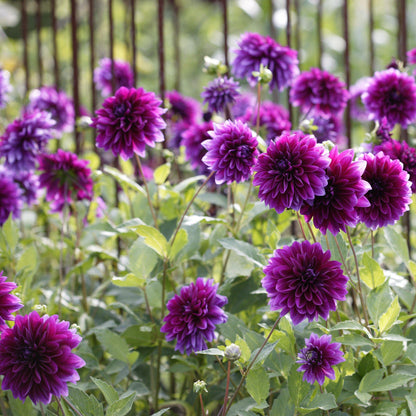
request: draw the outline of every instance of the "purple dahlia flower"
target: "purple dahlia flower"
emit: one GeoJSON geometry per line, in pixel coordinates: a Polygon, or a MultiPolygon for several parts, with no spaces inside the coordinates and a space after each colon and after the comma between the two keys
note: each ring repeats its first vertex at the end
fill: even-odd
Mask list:
{"type": "Polygon", "coordinates": [[[101,91],[101,96],[106,97],[112,95],[113,89],[112,82],[113,84],[113,73],[114,75],[114,89],[115,91],[122,87],[132,88],[134,85],[134,75],[129,63],[121,60],[113,60],[113,68],[114,72],[112,72],[112,60],[109,58],[104,58],[99,61],[99,66],[94,69],[94,74],[93,76],[95,85],[97,90],[101,91]]]}
{"type": "Polygon", "coordinates": [[[169,104],[168,109],[165,116],[167,120],[178,121],[183,121],[189,123],[194,123],[198,121],[202,113],[199,102],[193,98],[184,96],[177,91],[173,90],[166,93],[166,98],[169,104]]]}
{"type": "Polygon", "coordinates": [[[411,183],[409,180],[409,175],[403,168],[402,163],[398,160],[393,160],[382,152],[375,154],[368,153],[364,154],[361,158],[366,161],[366,167],[362,177],[371,185],[371,189],[364,195],[371,204],[367,207],[358,207],[357,211],[360,221],[364,223],[368,227],[372,229],[385,226],[389,224],[393,224],[409,209],[409,205],[412,201],[412,197],[411,183]]]}
{"type": "Polygon", "coordinates": [[[290,101],[295,106],[299,106],[304,114],[312,111],[314,114],[337,115],[342,112],[346,105],[349,98],[349,94],[345,87],[344,83],[340,81],[337,77],[325,71],[313,67],[309,71],[303,72],[294,80],[290,93],[290,101]]]}
{"type": "Polygon", "coordinates": [[[317,129],[313,131],[313,135],[316,137],[318,144],[328,140],[336,144],[340,135],[341,125],[341,121],[339,117],[332,115],[319,115],[313,116],[313,125],[317,127],[317,129]]]}
{"type": "Polygon", "coordinates": [[[244,93],[236,97],[235,102],[232,108],[232,114],[235,119],[240,118],[244,120],[247,112],[251,113],[252,107],[253,109],[256,104],[256,96],[250,93],[244,93]]]}
{"type": "Polygon", "coordinates": [[[29,205],[29,206],[33,204],[37,201],[39,186],[39,180],[38,176],[31,171],[17,171],[13,172],[13,181],[18,185],[21,191],[21,197],[22,201],[29,205]]]}
{"type": "Polygon", "coordinates": [[[319,242],[312,244],[308,241],[295,242],[290,246],[285,246],[275,251],[268,264],[264,269],[265,276],[262,281],[262,285],[266,289],[271,310],[277,310],[282,309],[281,316],[289,313],[292,320],[295,325],[306,319],[312,321],[320,316],[324,319],[328,318],[330,310],[336,310],[336,300],[345,300],[348,277],[344,276],[339,262],[331,260],[331,254],[329,250],[324,252],[319,242]]]}
{"type": "Polygon", "coordinates": [[[69,329],[69,322],[59,321],[57,315],[41,317],[34,311],[24,316],[17,316],[13,327],[3,331],[0,340],[0,374],[4,376],[2,383],[2,390],[11,389],[14,398],[25,400],[28,396],[35,404],[41,402],[48,405],[53,397],[68,396],[67,382],[75,383],[80,379],[76,369],[85,365],[85,361],[75,354],[71,350],[79,345],[81,338],[74,331],[69,329]]]}
{"type": "Polygon", "coordinates": [[[410,76],[395,69],[390,69],[375,73],[366,90],[361,97],[369,114],[369,119],[380,121],[385,116],[390,127],[393,128],[395,124],[399,124],[405,128],[416,119],[416,84],[414,79],[410,76]]]}
{"type": "Polygon", "coordinates": [[[46,188],[46,200],[51,202],[51,207],[53,212],[61,212],[66,204],[70,205],[74,201],[86,199],[91,201],[93,194],[93,182],[91,176],[91,170],[87,166],[90,161],[79,159],[76,154],[58,149],[57,153],[53,154],[44,154],[39,157],[39,170],[41,173],[39,177],[40,186],[46,188]]]}
{"type": "Polygon", "coordinates": [[[408,64],[416,64],[416,48],[410,50],[406,53],[408,64]]]}
{"type": "Polygon", "coordinates": [[[9,99],[9,95],[10,93],[13,89],[10,83],[10,74],[7,70],[0,69],[0,108],[1,108],[5,107],[9,99]]]}
{"type": "Polygon", "coordinates": [[[214,338],[214,333],[216,325],[227,322],[227,317],[222,308],[228,301],[226,297],[217,294],[217,290],[218,284],[213,284],[213,279],[205,279],[198,277],[196,282],[182,288],[180,294],[176,294],[173,299],[169,300],[167,304],[168,314],[164,319],[165,323],[162,327],[160,331],[166,333],[166,341],[178,340],[175,349],[187,354],[207,349],[206,341],[211,342],[214,338]]]}
{"type": "Polygon", "coordinates": [[[5,157],[5,166],[14,171],[26,171],[35,169],[37,156],[45,150],[47,143],[53,136],[53,132],[52,128],[55,124],[49,112],[35,110],[32,112],[24,113],[21,119],[17,119],[7,126],[6,131],[0,139],[0,157],[5,157]]]}
{"type": "Polygon", "coordinates": [[[416,194],[416,149],[411,147],[404,141],[400,142],[391,138],[374,147],[373,152],[375,154],[381,151],[392,159],[398,159],[403,165],[403,169],[409,174],[409,178],[412,183],[412,192],[416,194]]]}
{"type": "Polygon", "coordinates": [[[339,153],[337,147],[334,147],[329,154],[331,161],[326,172],[328,179],[328,184],[326,185],[324,195],[320,196],[316,196],[313,200],[305,201],[300,210],[301,214],[305,216],[306,221],[313,219],[314,226],[324,234],[329,230],[332,234],[336,235],[340,230],[346,232],[346,226],[350,226],[354,227],[358,221],[358,216],[356,211],[356,207],[365,207],[369,206],[369,202],[365,197],[366,192],[370,189],[370,185],[361,178],[364,171],[366,164],[364,160],[353,161],[354,152],[351,148],[339,153]]]}
{"type": "Polygon", "coordinates": [[[20,210],[22,205],[21,192],[18,186],[13,180],[13,178],[11,174],[5,170],[1,170],[0,173],[0,226],[4,224],[10,215],[11,213],[13,218],[18,218],[20,215],[20,210]]]}
{"type": "Polygon", "coordinates": [[[382,143],[387,141],[388,142],[392,140],[392,129],[388,122],[386,117],[383,117],[380,122],[375,134],[377,139],[382,143]]]}
{"type": "Polygon", "coordinates": [[[345,361],[342,351],[340,350],[341,344],[339,343],[331,343],[332,338],[331,335],[323,335],[319,338],[317,334],[312,333],[309,339],[305,339],[306,347],[301,350],[298,355],[299,359],[297,362],[302,364],[297,371],[304,372],[303,379],[311,384],[312,384],[316,381],[322,386],[326,377],[335,380],[335,374],[333,366],[345,361]]]}
{"type": "Polygon", "coordinates": [[[259,197],[265,204],[274,209],[279,213],[283,212],[286,208],[297,210],[301,207],[304,200],[311,200],[317,195],[324,195],[324,189],[327,183],[326,169],[330,162],[328,153],[322,145],[316,143],[316,139],[312,136],[297,132],[285,132],[268,146],[266,153],[261,154],[254,169],[256,173],[252,184],[259,187],[259,197]]]}
{"type": "Polygon", "coordinates": [[[215,181],[217,185],[225,183],[242,182],[246,180],[251,176],[258,153],[257,147],[258,143],[251,130],[247,125],[239,120],[233,122],[228,120],[221,124],[214,123],[214,131],[208,132],[212,140],[206,140],[201,144],[208,150],[202,160],[209,168],[211,171],[215,171],[215,181]]]}
{"type": "Polygon", "coordinates": [[[362,94],[366,91],[368,86],[371,79],[370,77],[365,77],[359,79],[355,84],[350,87],[350,96],[351,116],[356,119],[360,121],[368,121],[369,117],[367,110],[362,101],[362,94]]]}
{"type": "Polygon", "coordinates": [[[201,94],[204,104],[208,104],[208,111],[220,113],[224,111],[227,107],[232,105],[235,101],[236,97],[240,94],[238,90],[239,83],[235,81],[231,78],[225,76],[214,79],[212,82],[211,81],[201,94]]]}
{"type": "Polygon", "coordinates": [[[5,321],[14,321],[14,316],[11,314],[24,306],[20,303],[20,298],[10,293],[17,288],[16,284],[12,282],[6,282],[7,278],[6,276],[3,276],[3,271],[0,271],[0,332],[8,328],[8,327],[5,321]]]}
{"type": "Polygon", "coordinates": [[[31,111],[36,110],[46,111],[50,113],[52,118],[56,123],[53,127],[56,133],[61,134],[64,132],[69,132],[73,131],[75,122],[75,112],[73,102],[64,91],[58,91],[55,87],[45,86],[39,89],[32,90],[29,96],[29,103],[26,110],[31,111]]]}
{"type": "Polygon", "coordinates": [[[141,88],[137,89],[133,88],[129,89],[122,87],[115,94],[115,96],[110,97],[105,100],[102,108],[96,111],[97,116],[93,120],[92,126],[97,129],[96,146],[107,150],[111,149],[115,156],[120,156],[126,160],[132,157],[135,153],[142,157],[145,156],[146,145],[154,147],[156,142],[160,142],[165,139],[161,130],[165,128],[166,124],[161,116],[167,111],[159,107],[162,103],[153,92],[148,92],[141,88]]]}
{"type": "Polygon", "coordinates": [[[232,65],[232,71],[235,76],[239,78],[246,78],[251,86],[257,85],[257,77],[253,76],[253,71],[259,71],[261,64],[269,69],[272,73],[273,77],[269,85],[270,92],[274,89],[282,90],[291,84],[292,80],[299,74],[297,51],[287,47],[279,45],[276,41],[269,37],[254,33],[246,33],[241,36],[238,46],[239,48],[234,51],[236,55],[232,65]]]}

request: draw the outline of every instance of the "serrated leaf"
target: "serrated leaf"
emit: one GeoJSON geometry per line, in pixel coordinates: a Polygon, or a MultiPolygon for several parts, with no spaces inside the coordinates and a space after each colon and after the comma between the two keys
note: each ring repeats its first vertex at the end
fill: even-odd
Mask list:
{"type": "Polygon", "coordinates": [[[188,242],[188,234],[185,229],[180,229],[177,234],[175,239],[169,250],[169,259],[171,260],[175,259],[175,258],[178,254],[185,246],[188,242]]]}
{"type": "MultiPolygon", "coordinates": [[[[257,357],[253,363],[253,367],[265,361],[266,359],[274,350],[279,341],[278,341],[271,343],[267,343],[264,347],[260,352],[257,357]]],[[[257,348],[252,352],[251,356],[250,361],[252,361],[258,352],[260,348],[257,348]]]]}
{"type": "Polygon", "coordinates": [[[381,315],[386,312],[387,305],[390,305],[393,299],[389,286],[387,281],[380,286],[372,290],[367,297],[367,305],[370,316],[373,322],[377,325],[381,315]]]}
{"type": "Polygon", "coordinates": [[[241,355],[239,360],[244,363],[247,363],[249,360],[251,355],[251,351],[248,345],[244,339],[243,339],[237,334],[235,342],[235,344],[239,346],[241,351],[241,355]]]}
{"type": "Polygon", "coordinates": [[[406,356],[416,365],[416,344],[414,343],[412,343],[408,345],[406,352],[406,356]]]}
{"type": "Polygon", "coordinates": [[[18,242],[19,236],[19,230],[16,224],[13,220],[11,213],[7,220],[3,224],[0,229],[0,233],[3,238],[5,243],[6,243],[7,249],[10,255],[14,254],[18,242]]]}
{"type": "Polygon", "coordinates": [[[69,394],[68,398],[72,405],[74,405],[80,412],[84,416],[104,416],[103,407],[94,396],[88,395],[83,391],[75,386],[69,385],[68,388],[69,394]]]}
{"type": "Polygon", "coordinates": [[[26,276],[30,276],[30,277],[34,275],[37,269],[38,265],[38,257],[36,249],[34,246],[28,246],[22,254],[19,259],[16,266],[17,271],[24,271],[26,276]]]}
{"type": "Polygon", "coordinates": [[[144,277],[139,277],[132,273],[128,273],[127,275],[123,276],[114,276],[112,279],[112,283],[117,286],[122,287],[140,287],[144,285],[145,281],[144,277]]]}
{"type": "Polygon", "coordinates": [[[117,359],[128,364],[129,347],[125,339],[119,335],[113,332],[108,329],[100,329],[95,332],[96,336],[104,349],[116,359],[117,359]]]}
{"type": "Polygon", "coordinates": [[[380,318],[378,323],[380,331],[380,333],[382,333],[389,330],[393,325],[398,317],[400,312],[400,306],[398,300],[398,296],[396,296],[391,304],[387,310],[380,318]]]}
{"type": "Polygon", "coordinates": [[[246,387],[247,391],[254,400],[259,404],[267,398],[269,394],[270,384],[268,376],[266,371],[261,367],[256,368],[252,368],[249,372],[247,376],[246,383],[246,387]]]}
{"type": "Polygon", "coordinates": [[[158,261],[158,257],[154,250],[149,247],[145,243],[143,237],[139,237],[133,244],[128,252],[129,268],[134,274],[138,279],[148,278],[158,261]]]}
{"type": "Polygon", "coordinates": [[[400,374],[394,374],[386,377],[378,382],[370,391],[379,392],[393,390],[397,388],[405,386],[408,382],[416,378],[414,375],[400,374]]]}
{"type": "Polygon", "coordinates": [[[380,349],[381,351],[383,362],[384,365],[387,366],[391,364],[402,354],[403,350],[403,342],[386,341],[384,342],[383,342],[380,349]]]}
{"type": "Polygon", "coordinates": [[[360,383],[359,388],[358,390],[363,393],[367,393],[373,391],[374,391],[374,387],[382,380],[385,371],[382,369],[378,369],[368,372],[370,373],[365,374],[360,383]]]}
{"type": "Polygon", "coordinates": [[[117,169],[109,166],[105,166],[103,170],[104,172],[109,174],[114,178],[115,178],[120,185],[128,186],[130,188],[144,195],[146,195],[146,194],[143,188],[137,183],[132,179],[126,175],[122,173],[117,169]]]}
{"type": "Polygon", "coordinates": [[[222,238],[217,241],[225,248],[233,251],[237,253],[237,254],[246,258],[251,262],[253,262],[256,266],[260,267],[264,267],[265,263],[265,260],[254,246],[246,242],[232,238],[222,238]]]}
{"type": "Polygon", "coordinates": [[[329,410],[338,407],[334,395],[330,393],[320,393],[322,394],[318,394],[308,403],[307,408],[310,409],[316,409],[329,410]]]}
{"type": "Polygon", "coordinates": [[[372,258],[365,252],[362,257],[362,262],[365,267],[360,270],[360,275],[361,279],[370,289],[374,289],[384,283],[385,279],[384,273],[377,261],[372,258]]]}
{"type": "Polygon", "coordinates": [[[154,170],[153,174],[154,180],[156,184],[160,185],[164,184],[170,173],[171,169],[171,165],[170,163],[166,163],[159,166],[154,170]]]}
{"type": "Polygon", "coordinates": [[[302,380],[303,376],[301,372],[297,371],[297,365],[292,365],[289,375],[288,380],[288,387],[290,395],[290,399],[297,408],[301,402],[306,396],[311,388],[309,384],[302,380]]]}
{"type": "Polygon", "coordinates": [[[34,407],[32,401],[28,400],[23,401],[19,399],[15,399],[12,394],[11,391],[7,391],[7,401],[13,416],[36,416],[38,413],[34,407]]]}
{"type": "Polygon", "coordinates": [[[163,258],[167,256],[168,248],[168,243],[165,237],[155,228],[151,226],[145,225],[141,225],[135,228],[138,234],[144,237],[144,241],[147,246],[151,248],[163,258]]]}
{"type": "Polygon", "coordinates": [[[295,407],[290,401],[290,396],[288,388],[281,390],[279,396],[273,402],[272,408],[270,412],[270,416],[293,416],[295,413],[295,407]]]}
{"type": "Polygon", "coordinates": [[[398,233],[392,226],[388,226],[383,228],[385,237],[390,247],[397,256],[407,265],[409,261],[409,253],[407,243],[403,236],[398,233]]]}
{"type": "Polygon", "coordinates": [[[332,332],[340,330],[354,330],[358,331],[363,332],[369,336],[371,336],[371,335],[367,329],[362,325],[356,321],[348,320],[347,321],[343,321],[338,323],[331,328],[330,331],[332,332]]]}
{"type": "Polygon", "coordinates": [[[120,399],[110,404],[106,412],[106,416],[125,416],[130,410],[133,404],[136,394],[132,393],[127,396],[120,399]]]}
{"type": "Polygon", "coordinates": [[[110,385],[106,382],[102,380],[92,377],[90,377],[91,379],[94,383],[99,389],[102,393],[107,403],[110,404],[118,400],[119,396],[116,390],[110,385]]]}

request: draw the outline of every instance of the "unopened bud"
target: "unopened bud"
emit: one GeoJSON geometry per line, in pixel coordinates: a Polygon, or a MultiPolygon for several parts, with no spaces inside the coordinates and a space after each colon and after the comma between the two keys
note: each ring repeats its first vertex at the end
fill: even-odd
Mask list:
{"type": "Polygon", "coordinates": [[[235,361],[239,359],[241,355],[241,350],[239,346],[233,343],[231,344],[225,348],[224,355],[224,357],[230,361],[235,361]]]}
{"type": "Polygon", "coordinates": [[[38,312],[38,314],[42,316],[43,315],[47,314],[47,305],[43,304],[36,304],[33,309],[37,312],[38,312]]]}
{"type": "Polygon", "coordinates": [[[226,74],[228,69],[226,65],[223,64],[220,60],[206,56],[204,58],[204,64],[203,71],[206,72],[211,75],[215,75],[217,76],[226,74]]]}
{"type": "Polygon", "coordinates": [[[202,380],[197,380],[199,381],[194,382],[193,387],[193,391],[198,394],[203,392],[208,393],[208,391],[206,387],[206,382],[202,380]]]}
{"type": "Polygon", "coordinates": [[[315,125],[314,124],[314,120],[312,119],[304,119],[300,124],[300,130],[304,132],[306,134],[312,134],[319,128],[315,125]]]}
{"type": "Polygon", "coordinates": [[[260,68],[259,71],[254,71],[253,70],[252,75],[257,78],[258,82],[261,84],[268,84],[272,80],[273,76],[272,72],[266,67],[262,64],[260,64],[260,68]]]}

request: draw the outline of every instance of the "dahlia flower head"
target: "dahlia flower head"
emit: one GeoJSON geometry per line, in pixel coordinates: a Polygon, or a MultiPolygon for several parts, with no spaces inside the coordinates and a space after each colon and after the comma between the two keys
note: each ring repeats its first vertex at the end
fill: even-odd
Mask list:
{"type": "Polygon", "coordinates": [[[259,185],[258,196],[266,205],[280,213],[287,209],[299,210],[305,200],[313,200],[316,196],[325,194],[324,189],[328,182],[326,170],[330,162],[328,152],[321,144],[317,144],[315,137],[299,132],[284,132],[281,136],[270,142],[265,153],[260,155],[254,169],[255,173],[253,183],[254,187],[259,185]]]}
{"type": "Polygon", "coordinates": [[[383,117],[379,123],[379,124],[375,133],[377,139],[382,143],[387,141],[388,142],[392,140],[392,129],[388,122],[387,118],[383,117]]]}
{"type": "Polygon", "coordinates": [[[362,100],[362,95],[367,89],[369,83],[371,79],[370,77],[364,77],[359,79],[358,79],[356,83],[351,86],[349,90],[350,94],[350,106],[351,116],[355,119],[359,121],[368,121],[369,116],[366,108],[362,100]]]}
{"type": "Polygon", "coordinates": [[[166,93],[166,98],[168,102],[168,108],[166,113],[165,118],[174,122],[181,121],[191,124],[195,123],[201,118],[202,114],[200,105],[198,101],[190,97],[185,96],[181,94],[175,90],[166,93]]]}
{"type": "Polygon", "coordinates": [[[223,124],[218,124],[214,123],[214,130],[208,133],[211,139],[203,142],[202,145],[207,151],[206,155],[201,159],[211,171],[215,171],[215,183],[218,185],[225,183],[229,184],[235,181],[238,183],[248,180],[252,174],[254,164],[259,153],[257,149],[258,142],[248,125],[239,120],[234,122],[230,120],[226,120],[223,124]]]}
{"type": "Polygon", "coordinates": [[[55,122],[52,118],[49,112],[37,110],[24,113],[21,118],[15,120],[7,126],[6,130],[0,138],[0,156],[5,158],[5,166],[11,170],[16,171],[27,171],[35,169],[38,155],[44,151],[49,140],[53,138],[55,122]]]}
{"type": "Polygon", "coordinates": [[[161,327],[161,332],[166,333],[166,341],[178,340],[174,349],[188,355],[192,352],[197,352],[207,349],[206,342],[210,342],[214,340],[216,325],[227,322],[227,316],[222,308],[228,301],[227,297],[217,294],[218,284],[214,284],[213,279],[205,279],[198,277],[196,282],[182,288],[179,295],[177,293],[167,304],[167,308],[169,312],[164,318],[165,324],[161,327]]]}
{"type": "Polygon", "coordinates": [[[76,383],[80,378],[76,370],[86,365],[84,360],[70,350],[78,346],[81,341],[81,337],[75,333],[75,330],[69,329],[69,322],[59,320],[57,315],[50,316],[46,315],[40,316],[36,311],[32,311],[29,315],[16,316],[14,327],[3,330],[0,340],[0,373],[3,377],[2,390],[11,390],[13,397],[24,400],[29,397],[35,405],[39,402],[49,404],[54,396],[59,397],[68,395],[67,382],[76,383]]]}
{"type": "Polygon", "coordinates": [[[414,65],[415,63],[416,65],[416,48],[414,48],[406,52],[407,60],[408,64],[414,65]]]}
{"type": "Polygon", "coordinates": [[[3,275],[3,271],[0,271],[0,332],[8,328],[6,321],[14,321],[15,317],[11,314],[23,307],[19,298],[11,293],[11,292],[18,287],[15,283],[7,281],[7,277],[3,275]]]}
{"type": "Polygon", "coordinates": [[[354,152],[351,148],[339,153],[336,145],[329,153],[330,163],[326,170],[327,179],[328,183],[325,187],[323,195],[317,196],[312,200],[308,200],[300,207],[300,212],[308,223],[313,219],[313,225],[324,234],[329,230],[334,236],[341,230],[346,232],[346,226],[356,227],[358,219],[356,208],[361,207],[368,207],[370,204],[365,195],[371,188],[368,182],[362,179],[362,175],[366,167],[366,163],[363,159],[354,161],[354,152]]]}
{"type": "Polygon", "coordinates": [[[271,310],[281,310],[281,317],[289,313],[295,326],[307,318],[309,322],[322,317],[325,321],[329,316],[329,311],[336,311],[336,301],[343,301],[347,292],[346,286],[349,279],[343,273],[340,263],[331,259],[331,254],[329,250],[324,252],[319,242],[312,244],[308,241],[295,242],[290,246],[285,246],[276,250],[264,270],[265,276],[262,280],[262,285],[266,290],[271,310]]]}
{"type": "Polygon", "coordinates": [[[39,180],[38,176],[31,171],[13,171],[12,173],[13,181],[17,184],[21,191],[21,200],[29,206],[30,206],[36,203],[38,198],[39,184],[39,180]]]}
{"type": "Polygon", "coordinates": [[[409,205],[412,201],[412,184],[409,180],[409,174],[404,170],[401,162],[397,159],[393,160],[382,152],[378,152],[377,154],[367,153],[360,156],[366,163],[366,167],[363,173],[362,178],[370,184],[372,188],[364,195],[371,204],[366,207],[357,207],[357,211],[360,221],[373,230],[380,227],[395,223],[405,212],[409,210],[409,205]]]}
{"type": "Polygon", "coordinates": [[[8,102],[9,100],[9,95],[13,89],[12,85],[10,83],[10,75],[9,71],[2,69],[0,69],[0,108],[4,108],[8,102]]]}
{"type": "Polygon", "coordinates": [[[290,85],[292,81],[299,73],[297,51],[285,46],[282,46],[270,37],[261,35],[257,33],[244,33],[241,37],[238,43],[238,49],[234,50],[236,56],[232,63],[232,71],[235,76],[239,78],[246,78],[249,84],[253,87],[257,84],[258,80],[253,74],[253,71],[259,71],[261,65],[268,68],[272,73],[273,77],[269,84],[270,91],[277,89],[281,91],[290,85]]]}
{"type": "Polygon", "coordinates": [[[336,342],[332,343],[332,339],[331,335],[322,335],[320,338],[317,334],[312,333],[309,339],[305,339],[306,346],[299,353],[297,363],[303,364],[296,370],[300,372],[304,372],[303,380],[313,385],[316,380],[321,385],[323,385],[326,377],[333,380],[335,379],[335,374],[333,366],[345,361],[345,359],[341,350],[341,344],[336,342]]]}
{"type": "Polygon", "coordinates": [[[93,196],[93,182],[91,176],[91,169],[87,166],[90,161],[79,159],[76,154],[58,149],[57,153],[53,154],[44,154],[39,156],[39,168],[40,173],[39,180],[40,187],[46,188],[46,200],[51,203],[52,212],[62,212],[65,205],[70,205],[72,202],[82,200],[91,200],[93,196]]]}
{"type": "Polygon", "coordinates": [[[384,116],[392,129],[396,123],[405,128],[416,119],[416,83],[414,78],[398,70],[392,68],[375,73],[368,85],[367,89],[362,95],[362,100],[369,114],[369,120],[381,121],[384,116]]]}
{"type": "Polygon", "coordinates": [[[166,110],[161,108],[162,101],[152,92],[148,92],[141,88],[130,88],[122,87],[116,91],[115,95],[107,98],[104,102],[101,108],[96,111],[97,117],[93,118],[92,126],[97,130],[96,145],[100,148],[107,150],[111,149],[115,156],[121,156],[125,161],[137,154],[142,157],[145,157],[146,146],[154,147],[156,142],[161,142],[165,139],[161,130],[165,128],[166,124],[162,117],[166,110]]]}
{"type": "Polygon", "coordinates": [[[233,78],[229,78],[226,76],[222,76],[224,77],[219,77],[210,82],[207,87],[204,87],[204,91],[200,94],[203,99],[203,103],[207,105],[210,112],[222,113],[235,102],[236,97],[240,94],[238,90],[239,84],[238,82],[233,80],[233,78]]]}
{"type": "Polygon", "coordinates": [[[317,115],[312,116],[313,124],[316,128],[313,132],[313,134],[317,140],[318,144],[328,140],[336,144],[339,140],[340,136],[342,122],[338,116],[317,114],[317,115]]]}
{"type": "Polygon", "coordinates": [[[122,87],[132,88],[134,85],[134,75],[129,63],[121,60],[113,60],[113,66],[111,59],[106,57],[101,59],[98,67],[94,69],[93,79],[97,90],[101,92],[102,97],[107,97],[113,94],[113,78],[114,80],[114,89],[115,91],[122,87]]]}
{"type": "Polygon", "coordinates": [[[253,109],[256,104],[256,95],[249,93],[242,93],[236,97],[235,101],[232,107],[232,114],[235,119],[239,118],[245,120],[248,112],[251,114],[253,109]]]}
{"type": "Polygon", "coordinates": [[[27,107],[27,111],[40,110],[49,112],[55,123],[53,127],[56,135],[61,135],[65,132],[73,132],[75,121],[75,113],[73,101],[64,91],[60,91],[51,86],[45,86],[38,89],[32,90],[29,95],[29,103],[27,107]]]}
{"type": "Polygon", "coordinates": [[[0,169],[0,226],[6,222],[10,215],[15,219],[20,217],[21,208],[23,204],[22,197],[22,192],[17,184],[13,181],[13,175],[5,168],[0,169]]]}
{"type": "Polygon", "coordinates": [[[404,141],[398,141],[393,139],[390,137],[386,140],[375,146],[372,153],[376,154],[381,151],[392,159],[398,159],[402,164],[404,169],[409,175],[409,179],[412,184],[412,193],[416,193],[416,149],[410,146],[404,141]]]}
{"type": "Polygon", "coordinates": [[[290,102],[295,106],[299,107],[303,113],[310,113],[328,115],[339,115],[344,109],[349,98],[349,94],[344,83],[338,78],[329,72],[316,68],[312,68],[308,71],[302,72],[293,82],[290,94],[290,102]]]}

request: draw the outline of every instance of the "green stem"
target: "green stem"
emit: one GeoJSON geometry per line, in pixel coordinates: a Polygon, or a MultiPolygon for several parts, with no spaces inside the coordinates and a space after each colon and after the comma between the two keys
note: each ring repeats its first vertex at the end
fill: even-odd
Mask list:
{"type": "Polygon", "coordinates": [[[83,414],[68,400],[65,396],[61,396],[62,400],[63,399],[65,403],[69,405],[74,412],[79,416],[83,416],[83,414]]]}
{"type": "Polygon", "coordinates": [[[308,240],[305,233],[302,222],[301,223],[301,219],[299,214],[296,210],[297,220],[301,230],[302,235],[304,239],[304,240],[308,240]]]}
{"type": "Polygon", "coordinates": [[[228,361],[227,372],[226,389],[224,397],[223,412],[222,411],[223,416],[227,415],[226,414],[227,405],[229,389],[230,379],[231,365],[231,361],[228,361]]]}

